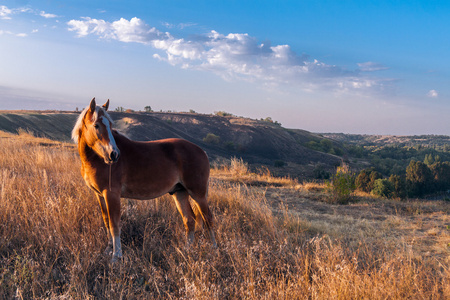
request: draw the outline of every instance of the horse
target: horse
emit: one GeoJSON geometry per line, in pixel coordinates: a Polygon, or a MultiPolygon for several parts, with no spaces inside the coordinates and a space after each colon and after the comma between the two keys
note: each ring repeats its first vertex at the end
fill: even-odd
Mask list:
{"type": "Polygon", "coordinates": [[[188,247],[194,243],[195,222],[203,222],[209,233],[213,246],[217,247],[213,227],[213,217],[207,202],[207,197],[210,167],[207,155],[200,147],[186,140],[174,138],[142,142],[131,140],[112,128],[114,122],[107,112],[109,105],[109,98],[103,106],[97,106],[94,97],[90,103],[81,113],[77,120],[72,132],[72,138],[78,145],[78,150],[81,161],[81,174],[88,187],[94,191],[100,206],[108,237],[108,245],[104,253],[112,253],[112,262],[122,258],[122,250],[120,238],[121,197],[142,200],[153,199],[168,193],[172,195],[185,227],[188,247]],[[193,199],[192,205],[196,206],[198,212],[196,217],[188,197],[193,199]]]}

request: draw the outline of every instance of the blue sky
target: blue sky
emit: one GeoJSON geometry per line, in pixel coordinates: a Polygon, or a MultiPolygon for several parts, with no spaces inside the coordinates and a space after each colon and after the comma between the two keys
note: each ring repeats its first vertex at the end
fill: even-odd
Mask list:
{"type": "Polygon", "coordinates": [[[418,134],[450,134],[450,1],[131,1],[7,1],[0,2],[0,109],[82,109],[94,95],[100,102],[110,98],[112,108],[120,106],[141,111],[148,104],[155,110],[194,111],[208,113],[223,110],[241,116],[256,118],[271,117],[289,128],[298,128],[316,132],[332,132],[403,135],[418,134]]]}

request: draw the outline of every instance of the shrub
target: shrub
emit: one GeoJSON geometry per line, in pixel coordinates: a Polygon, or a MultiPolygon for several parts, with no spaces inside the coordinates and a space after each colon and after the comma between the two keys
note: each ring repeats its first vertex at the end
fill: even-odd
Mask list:
{"type": "Polygon", "coordinates": [[[333,197],[332,202],[336,203],[345,204],[349,202],[352,198],[352,194],[355,189],[355,180],[353,175],[350,171],[347,165],[342,166],[337,168],[336,174],[332,177],[331,182],[331,192],[333,197]]]}
{"type": "Polygon", "coordinates": [[[313,175],[315,179],[329,179],[331,175],[328,171],[326,171],[323,164],[317,164],[313,170],[313,175]]]}
{"type": "Polygon", "coordinates": [[[374,188],[372,191],[373,194],[379,196],[387,198],[393,197],[392,196],[394,188],[392,182],[391,182],[387,179],[376,179],[374,183],[374,188]]]}
{"type": "Polygon", "coordinates": [[[233,116],[233,114],[223,111],[219,111],[215,112],[215,115],[225,117],[229,116],[233,116]]]}
{"type": "Polygon", "coordinates": [[[219,144],[220,142],[220,137],[212,133],[208,133],[206,137],[202,140],[205,142],[211,144],[219,144]]]}
{"type": "Polygon", "coordinates": [[[225,143],[225,148],[230,151],[232,151],[236,150],[236,147],[234,143],[230,141],[225,143]]]}
{"type": "Polygon", "coordinates": [[[265,119],[261,118],[261,122],[262,121],[273,124],[279,126],[283,125],[277,121],[275,121],[270,117],[266,117],[265,119]]]}
{"type": "Polygon", "coordinates": [[[230,163],[230,172],[234,175],[244,175],[249,173],[249,170],[248,163],[244,162],[245,161],[241,158],[232,157],[230,163]]]}

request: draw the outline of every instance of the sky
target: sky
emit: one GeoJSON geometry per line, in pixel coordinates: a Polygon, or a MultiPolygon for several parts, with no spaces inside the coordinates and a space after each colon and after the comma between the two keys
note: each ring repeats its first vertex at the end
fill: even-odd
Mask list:
{"type": "Polygon", "coordinates": [[[100,104],[110,99],[112,109],[119,107],[141,110],[150,105],[154,111],[195,111],[201,113],[224,111],[237,115],[257,119],[270,117],[286,127],[318,132],[337,132],[363,134],[389,134],[393,135],[450,134],[450,1],[351,1],[341,0],[253,1],[249,0],[231,1],[127,1],[107,0],[91,1],[50,1],[2,0],[0,4],[0,110],[33,109],[82,110],[94,96],[100,104]]]}

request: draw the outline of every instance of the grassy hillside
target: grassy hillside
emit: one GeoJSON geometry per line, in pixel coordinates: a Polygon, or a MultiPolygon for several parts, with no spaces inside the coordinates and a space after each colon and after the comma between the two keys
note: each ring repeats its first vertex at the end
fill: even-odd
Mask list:
{"type": "Polygon", "coordinates": [[[450,203],[442,201],[398,202],[374,198],[364,194],[355,195],[356,201],[346,205],[328,204],[330,196],[325,185],[307,183],[301,184],[295,180],[271,177],[269,173],[254,174],[239,160],[212,170],[209,199],[215,218],[218,249],[214,249],[201,231],[197,233],[198,242],[190,249],[186,249],[183,224],[172,200],[168,196],[148,201],[122,200],[124,262],[112,265],[102,253],[107,241],[99,207],[91,191],[85,186],[79,172],[80,162],[73,145],[42,139],[36,139],[23,132],[19,137],[0,132],[0,299],[38,299],[42,298],[95,299],[389,299],[448,299],[450,295],[450,203]]]}
{"type": "Polygon", "coordinates": [[[70,133],[77,118],[77,114],[73,113],[46,112],[20,111],[2,111],[0,114],[0,130],[12,133],[16,133],[20,130],[33,132],[32,133],[37,136],[46,137],[55,140],[67,141],[70,140],[70,133]]]}
{"type": "MultiPolygon", "coordinates": [[[[308,143],[315,141],[319,142],[325,139],[317,135],[301,130],[288,130],[275,123],[231,116],[208,115],[184,113],[139,113],[109,112],[115,121],[115,128],[136,140],[151,140],[175,137],[187,139],[201,146],[208,154],[212,161],[221,161],[234,156],[243,158],[253,166],[266,165],[276,174],[305,178],[310,177],[314,168],[319,163],[329,170],[333,170],[341,161],[340,157],[317,151],[308,147],[308,143]]],[[[76,113],[38,112],[1,112],[0,117],[0,130],[15,133],[21,128],[32,132],[36,135],[63,141],[70,141],[70,133],[78,115],[76,113]]]]}

